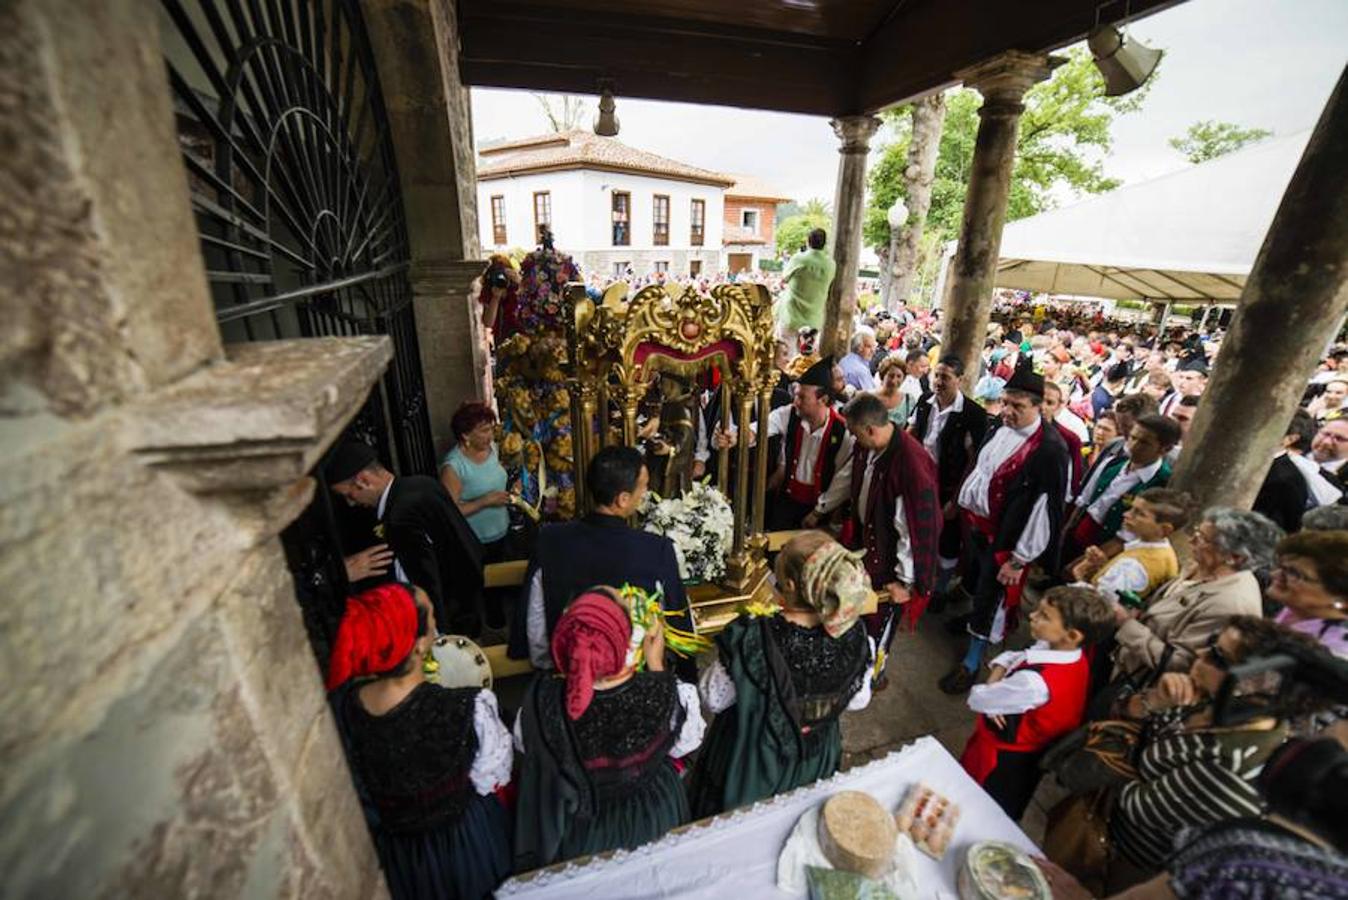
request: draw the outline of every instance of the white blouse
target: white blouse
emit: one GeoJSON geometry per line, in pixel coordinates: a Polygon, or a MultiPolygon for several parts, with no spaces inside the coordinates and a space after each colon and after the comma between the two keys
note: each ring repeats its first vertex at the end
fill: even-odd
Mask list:
{"type": "Polygon", "coordinates": [[[510,782],[513,760],[513,751],[510,733],[501,720],[496,697],[490,689],[481,689],[475,697],[473,718],[478,748],[469,772],[471,782],[478,795],[487,795],[510,782]]]}

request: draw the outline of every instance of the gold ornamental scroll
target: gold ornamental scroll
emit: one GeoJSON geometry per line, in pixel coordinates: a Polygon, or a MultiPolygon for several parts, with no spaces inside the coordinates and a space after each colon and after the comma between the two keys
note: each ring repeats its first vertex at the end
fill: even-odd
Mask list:
{"type": "Polygon", "coordinates": [[[709,296],[682,285],[651,285],[628,297],[629,286],[619,283],[608,288],[599,304],[589,298],[582,284],[569,285],[562,304],[567,346],[567,378],[580,415],[574,429],[584,429],[585,439],[575,441],[577,471],[586,467],[599,448],[616,439],[629,446],[637,445],[637,413],[643,397],[662,371],[691,379],[709,368],[718,370],[722,388],[722,428],[730,426],[732,416],[739,417],[740,439],[733,473],[729,467],[729,450],[717,454],[718,479],[735,512],[734,548],[727,562],[727,576],[720,585],[700,585],[690,593],[694,623],[699,630],[715,630],[731,619],[742,602],[767,595],[766,540],[762,537],[767,458],[765,440],[751,453],[748,428],[756,407],[760,423],[765,423],[768,399],[775,374],[772,364],[775,349],[770,295],[762,285],[721,284],[712,288],[709,296]],[[620,429],[612,429],[611,415],[620,415],[620,429]]]}

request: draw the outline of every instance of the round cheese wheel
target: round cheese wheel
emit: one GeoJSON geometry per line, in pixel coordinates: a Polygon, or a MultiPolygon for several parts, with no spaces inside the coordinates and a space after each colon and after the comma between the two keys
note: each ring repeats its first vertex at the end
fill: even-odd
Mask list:
{"type": "Polygon", "coordinates": [[[897,832],[893,819],[875,799],[863,792],[845,791],[834,795],[826,801],[819,819],[819,842],[825,855],[834,867],[873,878],[881,878],[892,870],[897,832]]]}

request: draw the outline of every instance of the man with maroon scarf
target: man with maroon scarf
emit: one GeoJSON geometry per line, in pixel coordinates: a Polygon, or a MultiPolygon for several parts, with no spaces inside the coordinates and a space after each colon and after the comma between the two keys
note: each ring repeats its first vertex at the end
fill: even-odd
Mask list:
{"type": "Polygon", "coordinates": [[[938,570],[938,537],[942,526],[936,465],[919,441],[892,423],[884,403],[874,395],[862,393],[849,402],[844,411],[847,427],[856,440],[849,473],[851,505],[850,544],[864,551],[863,563],[873,586],[890,604],[887,610],[867,617],[868,630],[877,638],[876,677],[881,685],[898,606],[911,629],[928,603],[938,570]]]}
{"type": "Polygon", "coordinates": [[[939,681],[942,690],[953,695],[967,692],[975,681],[987,644],[1001,640],[1008,627],[1013,627],[1028,568],[1037,561],[1048,571],[1056,571],[1070,466],[1069,451],[1056,425],[1041,416],[1045,381],[1028,366],[1020,366],[1004,388],[1002,422],[985,443],[959,494],[959,504],[970,527],[970,562],[966,581],[973,598],[973,612],[969,621],[970,645],[964,659],[939,681]]]}

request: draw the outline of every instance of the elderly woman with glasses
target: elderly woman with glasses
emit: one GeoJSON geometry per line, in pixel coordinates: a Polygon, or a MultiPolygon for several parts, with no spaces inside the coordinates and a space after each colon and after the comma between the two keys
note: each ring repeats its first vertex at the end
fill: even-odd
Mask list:
{"type": "Polygon", "coordinates": [[[1305,531],[1284,538],[1277,546],[1277,565],[1273,568],[1267,596],[1283,606],[1275,621],[1313,637],[1338,657],[1348,657],[1348,531],[1305,531]]]}
{"type": "Polygon", "coordinates": [[[1276,543],[1284,534],[1272,521],[1257,513],[1220,507],[1209,508],[1191,533],[1192,560],[1179,577],[1157,591],[1144,611],[1120,610],[1114,657],[1114,678],[1127,678],[1135,684],[1149,684],[1160,672],[1186,672],[1199,651],[1232,615],[1261,616],[1262,610],[1261,589],[1254,572],[1271,566],[1276,543]]]}

